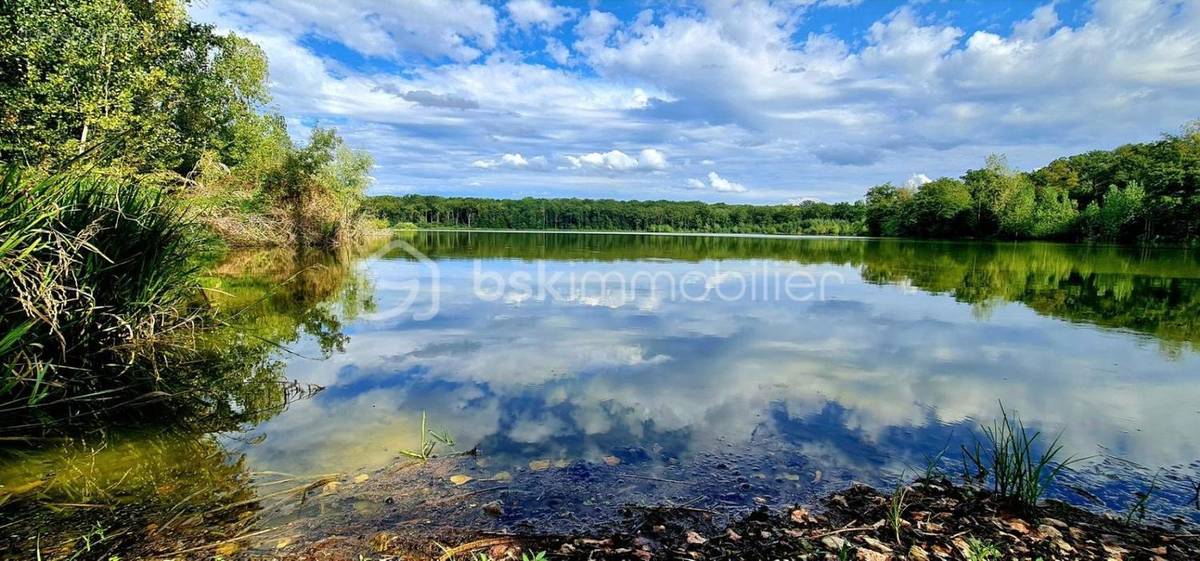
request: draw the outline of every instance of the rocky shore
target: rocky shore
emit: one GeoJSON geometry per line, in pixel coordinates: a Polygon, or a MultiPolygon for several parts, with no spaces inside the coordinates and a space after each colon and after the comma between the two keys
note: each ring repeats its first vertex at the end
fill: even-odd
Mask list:
{"type": "Polygon", "coordinates": [[[627,507],[623,522],[594,535],[483,534],[448,536],[442,541],[405,535],[403,531],[379,531],[372,534],[330,536],[283,555],[270,555],[253,558],[322,561],[373,559],[520,559],[544,551],[546,559],[589,561],[616,560],[857,560],[861,561],[938,560],[988,561],[993,560],[1200,560],[1200,534],[1183,524],[1173,528],[1144,524],[1113,515],[1100,515],[1054,501],[1029,509],[1019,508],[989,492],[940,479],[919,481],[890,493],[857,484],[810,505],[777,512],[762,508],[730,524],[715,524],[713,513],[694,507],[627,507]]]}

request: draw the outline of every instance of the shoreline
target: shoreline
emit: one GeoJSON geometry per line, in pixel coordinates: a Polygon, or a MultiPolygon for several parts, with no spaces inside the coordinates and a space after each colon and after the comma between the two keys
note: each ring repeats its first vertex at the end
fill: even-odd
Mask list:
{"type": "Polygon", "coordinates": [[[659,232],[628,230],[581,230],[529,229],[449,228],[398,228],[393,226],[389,229],[395,235],[412,232],[465,233],[545,234],[617,235],[632,236],[724,237],[731,238],[802,240],[842,240],[891,241],[915,243],[954,244],[1025,244],[1082,247],[1107,247],[1137,250],[1176,250],[1189,251],[1196,250],[1200,246],[1184,244],[1126,244],[1110,242],[1088,241],[1070,241],[1027,239],[961,238],[955,239],[899,237],[860,235],[779,234],[718,232],[659,232]]]}
{"type": "MultiPolygon", "coordinates": [[[[890,493],[858,483],[818,498],[808,504],[773,510],[763,507],[724,523],[713,511],[685,505],[622,506],[622,521],[572,533],[542,533],[535,527],[515,532],[494,532],[397,526],[368,533],[352,525],[298,548],[277,548],[269,557],[281,561],[403,559],[497,561],[544,553],[547,560],[581,561],[677,559],[820,560],[899,561],[962,560],[966,561],[1099,559],[1106,560],[1191,560],[1200,558],[1200,537],[1190,525],[1167,528],[1088,511],[1057,501],[1048,501],[1032,509],[1019,509],[989,491],[938,478],[917,480],[890,493]],[[896,497],[900,496],[898,518],[892,515],[896,497]]],[[[259,559],[254,552],[247,550],[245,559],[259,559]]],[[[495,501],[483,503],[483,510],[495,506],[495,501]]]]}

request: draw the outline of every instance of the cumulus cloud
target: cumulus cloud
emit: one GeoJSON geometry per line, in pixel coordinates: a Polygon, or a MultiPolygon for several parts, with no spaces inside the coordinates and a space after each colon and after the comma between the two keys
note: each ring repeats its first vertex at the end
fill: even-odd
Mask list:
{"type": "Polygon", "coordinates": [[[927,175],[920,173],[913,173],[904,183],[904,187],[915,189],[925,184],[932,182],[932,181],[927,175]]]}
{"type": "Polygon", "coordinates": [[[708,177],[710,186],[718,192],[746,192],[746,187],[739,183],[731,181],[721,177],[715,172],[709,172],[708,177]]]}
{"type": "Polygon", "coordinates": [[[710,171],[707,176],[707,183],[701,179],[689,178],[685,181],[687,189],[702,190],[710,189],[717,192],[724,193],[742,193],[747,191],[747,188],[741,184],[722,177],[714,171],[710,171]]]}
{"type": "Polygon", "coordinates": [[[793,206],[799,206],[808,203],[818,203],[822,202],[820,198],[812,197],[805,196],[803,197],[798,197],[787,199],[784,203],[784,205],[793,206]]]}
{"type": "Polygon", "coordinates": [[[490,169],[503,167],[520,169],[521,168],[540,168],[545,166],[547,162],[543,156],[537,156],[527,159],[522,154],[516,153],[507,153],[496,159],[480,159],[472,162],[473,167],[485,169],[490,169]]]}
{"type": "Polygon", "coordinates": [[[565,65],[569,63],[570,59],[570,50],[560,41],[551,37],[546,39],[545,51],[558,65],[565,65]]]}
{"type": "Polygon", "coordinates": [[[564,156],[572,168],[595,169],[620,172],[638,170],[663,170],[668,166],[665,156],[661,151],[651,148],[641,150],[638,159],[619,150],[613,150],[603,153],[594,152],[576,156],[569,155],[564,156]]]}
{"type": "Polygon", "coordinates": [[[568,20],[575,17],[577,13],[574,9],[554,5],[550,0],[510,0],[505,7],[511,19],[521,28],[540,27],[547,29],[554,29],[561,25],[568,20]]]}
{"type": "Polygon", "coordinates": [[[639,157],[639,165],[644,168],[654,170],[664,170],[667,166],[667,162],[665,156],[661,151],[651,148],[646,148],[641,151],[639,157]]]}

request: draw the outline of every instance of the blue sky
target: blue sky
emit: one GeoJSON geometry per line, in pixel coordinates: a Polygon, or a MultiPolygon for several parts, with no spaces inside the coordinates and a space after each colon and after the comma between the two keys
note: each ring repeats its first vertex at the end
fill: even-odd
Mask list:
{"type": "Polygon", "coordinates": [[[599,2],[539,0],[344,0],[336,3],[298,0],[204,0],[190,5],[193,17],[257,41],[269,55],[274,109],[285,115],[293,134],[302,138],[312,126],[335,126],[352,146],[369,151],[377,161],[371,193],[700,200],[766,204],[808,199],[855,200],[871,185],[887,182],[912,184],[978,167],[990,153],[1004,153],[1013,166],[1029,170],[1062,155],[1155,139],[1200,115],[1200,0],[995,1],[749,0],[599,2]]]}

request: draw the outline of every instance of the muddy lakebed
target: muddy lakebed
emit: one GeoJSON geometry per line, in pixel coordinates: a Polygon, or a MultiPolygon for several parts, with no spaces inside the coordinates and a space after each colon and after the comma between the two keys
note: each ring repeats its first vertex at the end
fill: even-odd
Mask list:
{"type": "Polygon", "coordinates": [[[6,451],[0,462],[3,539],[8,552],[70,541],[59,551],[80,552],[80,536],[132,548],[151,535],[154,555],[268,554],[302,548],[334,535],[388,533],[450,542],[473,533],[588,534],[618,525],[632,509],[667,505],[733,520],[759,508],[785,510],[860,482],[884,488],[933,470],[955,477],[963,471],[962,451],[1004,407],[1081,459],[1062,474],[1048,496],[1097,512],[1125,513],[1149,487],[1148,520],[1200,524],[1196,483],[1200,482],[1200,259],[1194,251],[1034,243],[939,243],[890,240],[558,233],[412,232],[358,255],[300,257],[276,252],[234,253],[209,273],[214,302],[237,315],[233,327],[270,342],[282,384],[264,393],[262,413],[236,429],[213,432],[141,427],[96,431],[75,439],[6,451]]]}

